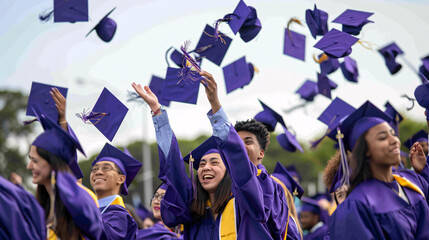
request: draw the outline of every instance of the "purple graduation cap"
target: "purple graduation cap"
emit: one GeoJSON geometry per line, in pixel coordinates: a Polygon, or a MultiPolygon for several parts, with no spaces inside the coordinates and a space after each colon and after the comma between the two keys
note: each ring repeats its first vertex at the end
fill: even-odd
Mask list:
{"type": "Polygon", "coordinates": [[[170,105],[170,101],[164,99],[163,90],[164,79],[154,75],[152,75],[151,81],[149,85],[149,87],[153,93],[157,96],[158,100],[161,105],[169,107],[168,106],[170,105]]]}
{"type": "Polygon", "coordinates": [[[295,152],[296,150],[297,149],[303,152],[303,150],[301,146],[294,135],[291,133],[290,132],[285,125],[282,125],[284,131],[285,132],[277,136],[277,140],[281,147],[287,151],[291,152],[295,152]]]}
{"type": "Polygon", "coordinates": [[[68,22],[72,23],[79,22],[88,22],[88,0],[75,0],[71,1],[65,0],[54,0],[53,10],[47,13],[43,13],[38,16],[41,21],[48,21],[53,15],[54,19],[54,22],[68,22]]]}
{"type": "Polygon", "coordinates": [[[87,33],[86,38],[94,29],[100,38],[101,39],[106,42],[110,42],[112,39],[116,31],[117,26],[116,22],[112,19],[108,17],[116,8],[115,6],[108,14],[107,14],[102,18],[96,26],[87,33]]]}
{"type": "Polygon", "coordinates": [[[183,66],[183,54],[176,49],[173,49],[175,50],[171,53],[170,58],[178,67],[182,68],[183,66]]]}
{"type": "Polygon", "coordinates": [[[191,80],[185,80],[190,76],[181,76],[183,70],[175,68],[170,68],[170,66],[167,70],[165,79],[163,85],[162,89],[163,89],[162,95],[164,100],[181,102],[185,103],[196,104],[201,80],[205,79],[198,74],[199,73],[195,73],[195,77],[191,80]]]}
{"type": "MultiPolygon", "coordinates": [[[[337,58],[328,57],[328,59],[321,62],[320,65],[320,69],[322,74],[330,74],[336,71],[340,66],[340,64],[337,58]]],[[[323,54],[320,54],[319,56],[319,60],[321,58],[323,54]]]]}
{"type": "Polygon", "coordinates": [[[103,161],[109,161],[115,163],[123,175],[125,175],[126,179],[121,190],[122,195],[128,195],[128,188],[142,166],[140,162],[131,156],[125,153],[113,146],[108,143],[106,143],[100,153],[96,158],[92,164],[92,166],[98,162],[103,161]]]}
{"type": "Polygon", "coordinates": [[[328,26],[327,22],[328,18],[328,14],[324,11],[317,9],[316,4],[314,4],[314,10],[312,11],[309,9],[307,9],[305,14],[306,16],[306,22],[310,31],[310,32],[314,39],[316,39],[316,36],[322,36],[328,32],[328,26]]]}
{"type": "MultiPolygon", "coordinates": [[[[416,88],[414,92],[415,99],[416,99],[420,106],[426,109],[429,109],[429,83],[424,83],[416,87],[416,88]]],[[[427,120],[429,116],[426,116],[427,120]]],[[[422,77],[424,77],[423,75],[422,77]]]]}
{"type": "Polygon", "coordinates": [[[301,198],[304,193],[304,191],[302,187],[296,182],[283,165],[279,162],[278,161],[273,172],[274,173],[270,174],[278,179],[286,186],[290,193],[299,198],[301,198]]]}
{"type": "Polygon", "coordinates": [[[206,25],[197,45],[196,49],[199,49],[200,56],[205,58],[217,65],[220,66],[223,59],[232,41],[232,39],[220,32],[217,33],[213,27],[206,25]]]}
{"type": "Polygon", "coordinates": [[[301,98],[307,101],[313,101],[314,98],[318,93],[317,83],[313,81],[309,80],[306,80],[296,92],[297,93],[301,96],[301,98]]]}
{"type": "Polygon", "coordinates": [[[341,161],[339,165],[339,166],[336,172],[333,180],[331,185],[329,189],[329,193],[334,193],[338,188],[342,187],[342,181],[341,181],[343,178],[343,171],[341,161]]]}
{"type": "Polygon", "coordinates": [[[305,39],[306,39],[305,35],[301,34],[298,33],[286,28],[285,30],[284,45],[283,53],[286,55],[296,58],[300,60],[305,61],[305,39]]]}
{"type": "Polygon", "coordinates": [[[331,89],[335,89],[337,86],[334,82],[330,80],[326,74],[320,74],[318,73],[317,75],[318,79],[317,83],[318,93],[325,96],[330,99],[331,99],[331,89]]]}
{"type": "Polygon", "coordinates": [[[402,144],[405,146],[409,149],[411,149],[412,145],[416,142],[428,142],[428,134],[425,130],[421,130],[412,136],[406,141],[402,144]]]}
{"type": "Polygon", "coordinates": [[[139,217],[143,220],[153,214],[153,213],[142,204],[140,203],[138,207],[136,208],[136,212],[139,217]]]}
{"type": "Polygon", "coordinates": [[[330,57],[339,58],[347,56],[352,52],[352,45],[356,43],[359,39],[350,35],[350,34],[334,29],[332,29],[322,37],[318,42],[313,46],[323,51],[330,57]]]}
{"type": "Polygon", "coordinates": [[[348,81],[353,82],[358,82],[358,78],[359,74],[356,61],[350,57],[348,56],[347,56],[341,64],[341,69],[344,76],[348,81]]]}
{"type": "Polygon", "coordinates": [[[252,79],[254,74],[253,74],[255,70],[252,64],[246,62],[246,59],[243,55],[243,57],[228,65],[224,67],[223,68],[223,73],[225,81],[226,88],[227,94],[239,88],[242,88],[250,83],[252,79]]]}
{"type": "Polygon", "coordinates": [[[320,214],[322,210],[321,209],[318,203],[318,200],[313,199],[308,197],[302,197],[301,200],[302,205],[301,206],[301,212],[311,212],[315,214],[320,214]]]}
{"type": "Polygon", "coordinates": [[[243,0],[241,0],[238,4],[233,13],[225,15],[223,19],[217,21],[227,21],[230,27],[234,34],[240,33],[240,37],[244,42],[248,42],[255,38],[258,34],[262,28],[260,20],[257,16],[257,12],[255,8],[251,6],[246,5],[243,0]]]}
{"type": "Polygon", "coordinates": [[[0,235],[2,239],[27,239],[42,240],[47,239],[46,233],[45,214],[39,203],[33,195],[22,188],[17,186],[0,176],[0,203],[2,207],[2,211],[0,213],[0,220],[1,224],[0,229],[0,235]]]}
{"type": "Polygon", "coordinates": [[[422,60],[422,64],[419,69],[421,75],[422,73],[426,79],[429,79],[429,55],[421,59],[422,60]]]}
{"type": "Polygon", "coordinates": [[[379,52],[383,57],[385,61],[385,63],[389,71],[392,75],[397,73],[402,67],[402,65],[396,62],[396,57],[403,54],[403,51],[395,44],[397,43],[392,43],[378,50],[379,52]]]}
{"type": "Polygon", "coordinates": [[[264,110],[255,115],[254,119],[264,124],[269,132],[273,132],[278,122],[283,126],[285,126],[284,120],[283,120],[282,116],[269,107],[260,100],[258,99],[264,110]]]}
{"type": "Polygon", "coordinates": [[[198,147],[191,151],[191,153],[187,155],[182,159],[188,164],[192,154],[193,164],[193,169],[198,170],[201,159],[206,155],[212,153],[218,153],[222,155],[220,150],[219,149],[220,140],[216,137],[212,136],[211,137],[207,139],[201,144],[198,147]]]}
{"type": "Polygon", "coordinates": [[[59,121],[58,120],[58,111],[55,105],[55,101],[50,94],[50,91],[52,91],[52,88],[57,88],[62,95],[67,99],[67,95],[68,89],[66,88],[60,87],[52,85],[44,84],[36,82],[32,82],[32,85],[29,97],[28,102],[26,113],[27,116],[36,116],[33,110],[34,106],[38,105],[37,106],[38,110],[55,122],[59,121]]]}
{"type": "Polygon", "coordinates": [[[39,109],[38,105],[34,105],[32,108],[34,114],[42,125],[45,132],[41,134],[33,141],[32,145],[45,150],[57,156],[68,164],[74,175],[78,178],[82,178],[83,174],[77,162],[77,154],[76,150],[78,150],[85,156],[86,156],[84,151],[79,141],[74,133],[71,129],[70,133],[66,132],[60,125],[52,120],[49,116],[44,113],[39,109]]]}
{"type": "Polygon", "coordinates": [[[86,123],[92,124],[110,141],[112,141],[128,111],[128,108],[118,99],[106,88],[104,88],[91,112],[89,113],[75,114],[80,118],[86,123]]]}
{"type": "Polygon", "coordinates": [[[285,167],[288,172],[294,179],[295,181],[295,177],[298,181],[302,181],[301,174],[300,176],[299,172],[294,164],[291,164],[285,167]]]}
{"type": "Polygon", "coordinates": [[[372,23],[374,22],[366,19],[370,17],[370,16],[374,14],[375,13],[372,13],[354,10],[348,9],[335,19],[334,18],[333,22],[342,24],[342,31],[353,35],[357,35],[361,32],[362,27],[368,23],[372,23]]]}
{"type": "Polygon", "coordinates": [[[385,113],[389,115],[392,119],[391,125],[395,130],[396,134],[399,135],[399,131],[398,133],[399,128],[399,124],[403,119],[402,115],[387,101],[385,105],[384,105],[386,108],[384,112],[385,113]]]}

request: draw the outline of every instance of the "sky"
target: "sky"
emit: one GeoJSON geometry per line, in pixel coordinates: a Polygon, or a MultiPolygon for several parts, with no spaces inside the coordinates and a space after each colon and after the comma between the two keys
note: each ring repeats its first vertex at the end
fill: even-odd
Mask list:
{"type": "MultiPolygon", "coordinates": [[[[155,141],[155,134],[148,105],[126,102],[128,91],[132,91],[131,83],[149,84],[152,75],[164,77],[167,67],[165,52],[171,46],[178,48],[187,40],[192,40],[191,47],[195,47],[206,24],[213,25],[216,20],[233,11],[238,1],[224,0],[211,1],[137,0],[116,1],[110,0],[89,0],[89,22],[67,23],[39,22],[38,13],[52,8],[53,0],[26,1],[22,0],[0,0],[0,89],[19,90],[29,95],[32,81],[55,85],[68,88],[67,107],[67,119],[83,145],[88,156],[99,152],[107,140],[95,127],[84,123],[74,115],[92,107],[105,86],[130,109],[111,144],[122,146],[143,138],[151,142],[155,141]],[[117,30],[112,41],[105,44],[94,32],[84,37],[102,17],[115,6],[116,10],[109,16],[117,22],[117,30]]],[[[234,36],[228,25],[221,25],[220,30],[232,38],[232,43],[221,65],[223,67],[243,56],[260,70],[250,84],[227,95],[221,68],[208,61],[203,60],[202,69],[212,73],[217,82],[220,101],[231,122],[251,118],[262,109],[258,98],[282,115],[288,127],[304,145],[324,132],[325,126],[316,119],[332,100],[320,95],[305,107],[286,114],[285,110],[304,102],[295,92],[306,79],[317,80],[316,76],[319,66],[312,59],[312,55],[322,53],[312,46],[321,38],[313,39],[306,25],[293,25],[291,29],[306,36],[306,62],[283,55],[284,32],[289,18],[296,17],[305,22],[305,9],[313,9],[314,4],[329,14],[328,27],[341,30],[341,25],[330,22],[348,8],[375,13],[369,19],[375,22],[366,25],[358,38],[371,43],[374,49],[370,51],[358,44],[354,45],[351,57],[357,61],[360,76],[358,84],[345,81],[340,69],[328,77],[339,85],[332,93],[333,98],[339,97],[357,108],[368,99],[383,110],[387,100],[408,118],[424,121],[423,109],[417,105],[412,111],[405,110],[411,104],[400,95],[413,96],[414,89],[421,83],[415,72],[421,64],[421,59],[429,54],[427,13],[429,9],[429,2],[421,0],[388,0],[295,1],[289,0],[246,0],[246,4],[255,7],[262,24],[262,30],[254,40],[245,44],[238,36],[234,36]],[[392,76],[385,67],[383,57],[375,50],[395,41],[405,54],[397,59],[403,66],[400,72],[392,76]]],[[[178,138],[192,139],[202,134],[211,134],[211,128],[206,114],[211,107],[201,86],[197,105],[173,102],[168,109],[171,125],[178,138]]],[[[23,113],[22,120],[31,119],[23,113]]],[[[282,133],[279,126],[275,132],[282,133]]],[[[43,131],[38,126],[37,134],[43,131]]]]}

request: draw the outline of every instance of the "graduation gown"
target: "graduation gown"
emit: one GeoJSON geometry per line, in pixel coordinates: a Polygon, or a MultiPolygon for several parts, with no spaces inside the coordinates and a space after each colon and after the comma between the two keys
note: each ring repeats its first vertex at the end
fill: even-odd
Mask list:
{"type": "Polygon", "coordinates": [[[15,185],[2,177],[0,177],[0,204],[1,208],[0,213],[0,239],[19,239],[28,240],[32,239],[37,240],[45,240],[46,236],[45,215],[43,210],[33,195],[22,188],[15,185]]]}
{"type": "Polygon", "coordinates": [[[326,235],[328,235],[329,231],[329,227],[325,224],[323,225],[315,230],[316,231],[311,232],[304,236],[304,240],[324,240],[326,235]]]}
{"type": "Polygon", "coordinates": [[[138,230],[138,238],[136,239],[143,240],[176,240],[183,239],[183,237],[177,237],[177,235],[169,229],[164,226],[163,224],[158,222],[151,227],[146,229],[142,229],[138,230]]]}
{"type": "Polygon", "coordinates": [[[422,176],[410,171],[402,171],[394,173],[409,180],[422,190],[423,195],[407,187],[402,187],[411,204],[409,204],[400,197],[389,187],[384,183],[375,179],[371,179],[361,183],[355,188],[342,204],[339,205],[337,209],[331,217],[329,229],[331,239],[401,239],[405,240],[410,239],[429,239],[429,216],[428,199],[429,191],[427,179],[423,178],[424,174],[428,169],[427,164],[424,170],[422,176]]]}
{"type": "Polygon", "coordinates": [[[109,206],[99,208],[100,212],[102,212],[102,219],[107,239],[112,240],[131,240],[136,239],[137,235],[138,228],[137,224],[125,207],[122,197],[118,196],[109,206]]]}
{"type": "MultiPolygon", "coordinates": [[[[221,141],[220,138],[214,137],[218,143],[218,148],[223,156],[224,163],[231,178],[233,183],[231,187],[234,198],[229,201],[233,201],[234,213],[230,216],[231,224],[235,224],[235,227],[237,239],[272,239],[266,225],[267,217],[265,214],[263,193],[257,178],[257,174],[264,174],[267,179],[269,174],[259,171],[249,160],[243,143],[234,128],[230,127],[230,131],[226,141],[221,141]]],[[[160,167],[160,172],[158,177],[168,186],[166,193],[161,203],[161,214],[165,225],[173,227],[179,224],[184,224],[184,239],[203,239],[214,240],[221,239],[222,234],[220,231],[223,212],[214,220],[209,207],[207,208],[206,213],[202,220],[196,221],[193,220],[190,213],[190,207],[193,199],[192,194],[192,185],[190,179],[187,177],[185,167],[175,136],[173,134],[168,154],[164,155],[162,149],[159,149],[160,167]]],[[[161,123],[154,123],[159,127],[168,124],[168,119],[161,123]]],[[[166,111],[157,117],[166,117],[166,111]]]]}

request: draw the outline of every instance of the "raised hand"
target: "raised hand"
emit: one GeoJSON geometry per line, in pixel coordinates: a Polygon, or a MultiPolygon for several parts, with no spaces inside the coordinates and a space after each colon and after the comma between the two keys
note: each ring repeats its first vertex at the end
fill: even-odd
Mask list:
{"type": "Polygon", "coordinates": [[[421,145],[417,142],[415,143],[414,143],[410,150],[409,155],[410,161],[412,166],[415,170],[417,173],[421,173],[426,164],[426,156],[421,145]]]}
{"type": "Polygon", "coordinates": [[[205,87],[205,91],[210,104],[212,109],[212,113],[214,114],[215,113],[220,109],[221,105],[218,96],[217,88],[217,84],[213,77],[210,73],[203,71],[199,74],[205,78],[206,79],[201,81],[201,82],[205,87]]]}
{"type": "Polygon", "coordinates": [[[144,86],[144,88],[139,84],[137,84],[133,82],[132,85],[132,86],[136,92],[149,106],[151,108],[152,112],[156,112],[161,106],[156,95],[154,94],[148,86],[144,86]]]}
{"type": "Polygon", "coordinates": [[[58,122],[65,131],[67,131],[67,127],[66,114],[65,115],[66,109],[66,100],[64,97],[57,88],[51,88],[50,94],[55,102],[55,105],[58,111],[58,122]]]}

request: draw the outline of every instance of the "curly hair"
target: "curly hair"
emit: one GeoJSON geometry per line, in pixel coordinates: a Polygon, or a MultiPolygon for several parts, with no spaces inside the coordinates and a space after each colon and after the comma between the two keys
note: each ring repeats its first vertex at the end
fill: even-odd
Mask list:
{"type": "Polygon", "coordinates": [[[246,131],[251,133],[255,135],[259,144],[261,150],[262,148],[265,152],[268,141],[269,133],[265,125],[260,122],[255,120],[256,119],[249,119],[251,120],[241,121],[237,121],[234,127],[237,132],[242,131],[246,131]]]}
{"type": "MultiPolygon", "coordinates": [[[[331,186],[333,182],[335,175],[338,170],[341,160],[341,155],[339,151],[337,150],[334,156],[332,156],[330,160],[328,160],[327,164],[324,170],[323,177],[323,182],[325,186],[329,189],[331,186]]],[[[346,155],[347,159],[347,162],[350,163],[351,161],[351,153],[349,152],[348,151],[346,155]]]]}

